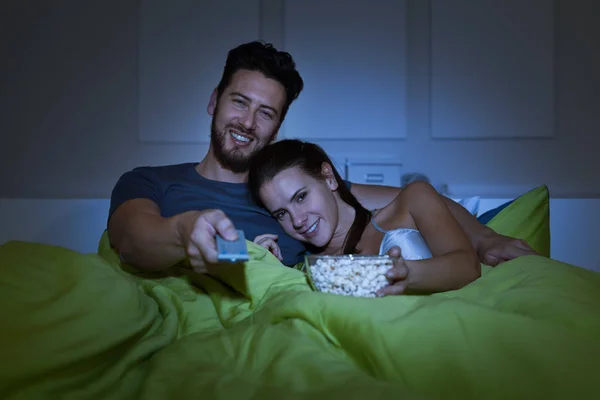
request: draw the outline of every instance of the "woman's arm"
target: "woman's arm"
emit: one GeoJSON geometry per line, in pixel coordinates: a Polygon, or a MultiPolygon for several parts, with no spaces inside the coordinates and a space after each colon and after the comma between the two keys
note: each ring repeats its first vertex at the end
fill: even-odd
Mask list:
{"type": "MultiPolygon", "coordinates": [[[[482,224],[461,205],[449,198],[439,195],[440,199],[448,208],[462,229],[469,238],[472,245],[477,251],[480,261],[485,264],[493,266],[520,256],[538,254],[527,243],[522,240],[498,234],[488,227],[482,224]]],[[[364,207],[370,210],[375,209],[381,209],[393,202],[402,190],[401,188],[386,186],[351,183],[351,192],[364,207]]]]}
{"type": "Polygon", "coordinates": [[[391,273],[396,273],[397,277],[391,276],[399,280],[383,291],[387,294],[398,294],[404,292],[428,293],[452,290],[461,288],[481,276],[481,267],[475,250],[472,245],[470,240],[437,192],[430,184],[422,182],[413,182],[405,187],[398,199],[404,209],[408,209],[408,212],[430,249],[433,257],[425,260],[401,260],[391,273]]]}

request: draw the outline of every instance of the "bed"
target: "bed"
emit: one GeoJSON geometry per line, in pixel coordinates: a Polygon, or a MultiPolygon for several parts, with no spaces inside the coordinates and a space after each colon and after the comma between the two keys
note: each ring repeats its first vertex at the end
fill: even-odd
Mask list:
{"type": "Polygon", "coordinates": [[[248,242],[251,259],[243,268],[223,266],[216,275],[199,275],[182,266],[159,273],[143,273],[121,263],[103,235],[96,254],[79,253],[62,247],[23,241],[10,241],[0,247],[0,299],[2,306],[0,399],[58,398],[63,399],[346,399],[382,398],[423,399],[473,399],[592,398],[600,396],[596,381],[600,373],[600,273],[550,259],[549,202],[547,187],[541,186],[521,196],[494,215],[486,224],[497,232],[525,239],[542,255],[521,257],[494,268],[482,265],[482,277],[463,289],[429,296],[398,296],[379,299],[360,299],[312,292],[301,270],[283,267],[267,250],[248,242]]]}

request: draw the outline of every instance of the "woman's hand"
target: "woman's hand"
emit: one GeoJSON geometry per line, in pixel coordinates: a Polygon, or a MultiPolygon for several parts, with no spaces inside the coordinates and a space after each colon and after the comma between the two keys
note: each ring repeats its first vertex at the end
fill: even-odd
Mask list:
{"type": "Polygon", "coordinates": [[[404,259],[401,255],[401,250],[399,246],[394,246],[387,253],[390,257],[394,258],[393,267],[386,272],[386,278],[390,281],[390,285],[383,288],[377,292],[377,296],[380,297],[391,295],[399,295],[404,293],[407,287],[409,282],[408,280],[409,270],[404,259]]]}
{"type": "Polygon", "coordinates": [[[266,248],[276,257],[281,261],[283,261],[280,248],[276,242],[278,235],[272,234],[264,234],[256,237],[253,242],[266,248]]]}

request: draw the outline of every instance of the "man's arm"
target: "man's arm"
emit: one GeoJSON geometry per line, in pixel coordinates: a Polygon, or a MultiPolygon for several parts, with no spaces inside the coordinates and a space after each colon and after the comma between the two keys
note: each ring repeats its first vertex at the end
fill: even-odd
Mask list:
{"type": "Polygon", "coordinates": [[[238,237],[232,223],[221,210],[190,211],[167,218],[163,217],[159,205],[162,201],[162,193],[158,184],[151,173],[133,170],[123,175],[113,189],[108,224],[108,235],[111,245],[120,255],[123,261],[144,270],[160,270],[168,268],[183,260],[188,260],[191,265],[202,273],[206,263],[216,263],[216,232],[231,240],[238,237]]]}
{"type": "Polygon", "coordinates": [[[219,210],[190,211],[167,218],[161,217],[158,205],[147,199],[133,199],[125,202],[115,210],[109,221],[108,228],[108,233],[111,244],[120,255],[123,261],[144,270],[164,270],[186,259],[197,272],[207,272],[207,264],[217,263],[216,237],[217,233],[229,240],[237,240],[237,233],[233,224],[225,214],[219,210]]]}
{"type": "Polygon", "coordinates": [[[501,263],[521,256],[532,255],[539,255],[526,241],[503,235],[496,232],[482,223],[462,206],[456,202],[444,196],[441,196],[453,215],[469,238],[478,255],[480,262],[486,265],[492,266],[496,266],[501,263]]]}
{"type": "Polygon", "coordinates": [[[157,204],[148,199],[139,198],[127,201],[119,206],[111,215],[108,225],[108,235],[111,245],[119,254],[124,262],[146,270],[159,270],[167,268],[185,259],[186,253],[178,229],[182,215],[164,219],[157,204]]]}

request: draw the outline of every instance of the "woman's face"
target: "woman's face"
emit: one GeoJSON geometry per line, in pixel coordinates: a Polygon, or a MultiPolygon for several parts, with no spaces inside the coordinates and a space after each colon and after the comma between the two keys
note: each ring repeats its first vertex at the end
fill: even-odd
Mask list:
{"type": "Polygon", "coordinates": [[[337,227],[339,218],[336,196],[337,182],[332,174],[327,173],[332,168],[325,163],[324,168],[324,176],[322,180],[315,179],[296,166],[282,171],[261,187],[259,192],[261,200],[268,210],[280,223],[288,235],[300,241],[309,243],[317,247],[324,247],[329,243],[337,227]]]}

